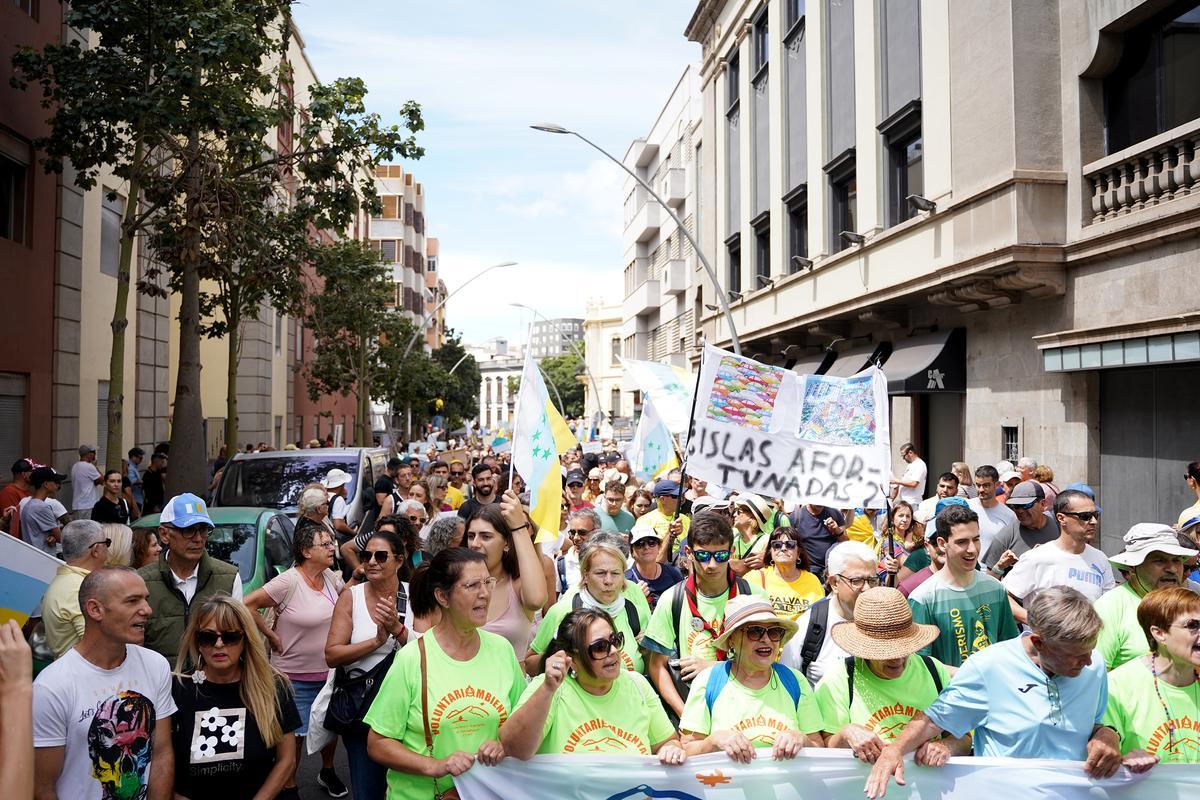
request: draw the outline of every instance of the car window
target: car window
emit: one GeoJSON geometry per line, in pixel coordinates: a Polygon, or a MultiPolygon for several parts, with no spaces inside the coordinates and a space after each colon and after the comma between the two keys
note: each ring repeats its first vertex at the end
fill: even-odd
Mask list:
{"type": "Polygon", "coordinates": [[[299,494],[306,484],[321,481],[332,468],[343,469],[351,475],[351,481],[347,486],[347,497],[353,497],[358,478],[359,466],[357,455],[332,456],[315,453],[311,456],[301,455],[231,460],[226,466],[217,494],[216,506],[249,506],[282,509],[293,509],[297,506],[299,494]]]}
{"type": "Polygon", "coordinates": [[[252,523],[228,523],[215,526],[208,539],[207,552],[214,557],[237,566],[243,583],[250,581],[254,576],[256,555],[256,525],[252,523]]]}
{"type": "Polygon", "coordinates": [[[292,543],[293,539],[293,526],[290,520],[284,515],[276,515],[268,522],[266,539],[264,543],[265,579],[269,580],[290,568],[293,563],[292,543]]]}

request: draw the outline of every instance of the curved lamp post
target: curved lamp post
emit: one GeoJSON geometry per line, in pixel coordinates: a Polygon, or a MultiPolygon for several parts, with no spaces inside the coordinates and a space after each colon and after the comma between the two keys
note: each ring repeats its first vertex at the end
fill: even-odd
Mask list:
{"type": "Polygon", "coordinates": [[[552,123],[541,123],[529,126],[536,130],[549,133],[572,135],[589,145],[616,164],[646,190],[674,221],[693,247],[695,253],[707,272],[715,288],[717,297],[729,328],[732,348],[735,354],[741,355],[740,343],[725,293],[714,269],[703,254],[699,245],[682,220],[662,199],[650,185],[618,159],[598,145],[577,132],[552,123]]]}
{"type": "MultiPolygon", "coordinates": [[[[601,397],[598,385],[587,364],[585,356],[580,350],[574,340],[567,337],[563,337],[571,347],[575,354],[580,360],[596,394],[597,400],[597,410],[600,410],[601,397]]],[[[539,318],[548,323],[552,322],[536,309],[528,305],[520,303],[510,303],[510,306],[521,308],[529,311],[539,318]]],[[[565,413],[560,398],[560,409],[565,413]]]]}

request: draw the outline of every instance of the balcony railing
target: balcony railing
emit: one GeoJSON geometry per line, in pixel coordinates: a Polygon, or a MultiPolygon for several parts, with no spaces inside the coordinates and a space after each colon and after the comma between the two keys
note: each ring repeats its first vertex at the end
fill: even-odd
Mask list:
{"type": "Polygon", "coordinates": [[[1200,118],[1085,166],[1083,173],[1091,188],[1092,224],[1134,212],[1200,191],[1200,118]]]}

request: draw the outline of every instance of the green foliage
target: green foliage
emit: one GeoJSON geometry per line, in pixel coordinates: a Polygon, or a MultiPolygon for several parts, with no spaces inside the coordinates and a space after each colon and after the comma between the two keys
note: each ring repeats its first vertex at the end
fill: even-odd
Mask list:
{"type": "MultiPolygon", "coordinates": [[[[585,384],[580,381],[586,378],[584,363],[574,351],[569,351],[564,355],[545,358],[540,363],[540,367],[546,380],[551,397],[557,400],[553,389],[548,384],[553,383],[557,388],[563,403],[565,417],[581,417],[584,412],[584,404],[586,393],[585,384]]],[[[580,347],[582,353],[582,343],[580,347]]]]}
{"type": "Polygon", "coordinates": [[[478,413],[478,401],[481,378],[479,367],[474,357],[467,354],[459,336],[452,330],[447,330],[445,343],[433,352],[432,359],[446,371],[446,384],[442,392],[437,395],[445,401],[444,413],[447,419],[447,425],[450,430],[458,428],[468,420],[476,417],[478,413]]]}

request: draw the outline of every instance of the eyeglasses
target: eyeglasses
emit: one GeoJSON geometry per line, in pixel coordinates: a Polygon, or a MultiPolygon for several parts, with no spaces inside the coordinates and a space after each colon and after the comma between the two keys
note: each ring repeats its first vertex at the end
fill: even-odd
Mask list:
{"type": "Polygon", "coordinates": [[[1170,627],[1177,627],[1187,631],[1189,634],[1194,636],[1200,633],[1200,619],[1191,619],[1184,623],[1173,623],[1170,627]]]}
{"type": "Polygon", "coordinates": [[[593,531],[584,529],[568,529],[567,531],[568,535],[572,538],[581,537],[586,537],[591,535],[593,531]]]}
{"type": "Polygon", "coordinates": [[[1085,523],[1094,520],[1098,520],[1100,516],[1100,511],[1083,511],[1079,512],[1067,511],[1062,511],[1063,514],[1074,517],[1085,523]]]}
{"type": "Polygon", "coordinates": [[[221,631],[201,630],[197,632],[196,638],[198,645],[202,647],[215,647],[220,640],[227,646],[240,644],[244,639],[244,634],[239,631],[221,631]]]}
{"type": "Polygon", "coordinates": [[[211,528],[203,525],[199,525],[188,528],[173,528],[174,532],[186,539],[193,539],[198,537],[207,538],[211,532],[211,528]]]}
{"type": "Polygon", "coordinates": [[[1051,708],[1049,718],[1050,724],[1057,727],[1065,721],[1064,716],[1059,688],[1055,677],[1047,677],[1047,686],[1048,698],[1051,708]]]}
{"type": "Polygon", "coordinates": [[[765,635],[772,642],[780,642],[787,630],[781,626],[775,626],[747,625],[744,630],[746,638],[755,641],[761,641],[765,635]]]}
{"type": "Polygon", "coordinates": [[[789,539],[777,539],[771,543],[771,549],[776,550],[795,550],[799,547],[796,541],[789,539]]]}
{"type": "Polygon", "coordinates": [[[619,650],[624,647],[625,639],[624,634],[620,632],[614,632],[608,637],[596,640],[588,644],[587,649],[587,654],[593,659],[597,659],[605,657],[615,649],[619,650]]]}
{"type": "Polygon", "coordinates": [[[451,477],[465,477],[466,472],[462,471],[453,471],[448,472],[451,477]]]}
{"type": "Polygon", "coordinates": [[[107,539],[98,540],[92,543],[89,547],[100,545],[107,547],[111,547],[112,542],[111,538],[105,538],[107,539]]]}
{"type": "Polygon", "coordinates": [[[714,560],[718,563],[726,563],[730,558],[732,550],[726,549],[717,551],[693,550],[692,554],[696,561],[701,564],[707,564],[710,560],[714,560]]]}
{"type": "Polygon", "coordinates": [[[569,483],[567,484],[568,488],[580,488],[584,485],[582,483],[572,482],[574,483],[569,483]]]}
{"type": "Polygon", "coordinates": [[[880,585],[880,580],[877,576],[859,577],[850,577],[839,574],[834,576],[845,582],[856,591],[865,587],[876,587],[880,585]]]}
{"type": "Polygon", "coordinates": [[[373,559],[376,563],[381,564],[386,563],[392,554],[387,551],[370,551],[360,550],[358,554],[359,561],[364,565],[368,563],[373,559]]]}
{"type": "Polygon", "coordinates": [[[315,541],[311,547],[317,547],[332,548],[336,547],[335,543],[332,540],[327,539],[319,541],[315,541]]]}
{"type": "Polygon", "coordinates": [[[495,588],[498,580],[494,577],[487,577],[489,578],[468,582],[460,586],[469,593],[477,593],[481,587],[486,587],[489,592],[495,588]]]}

